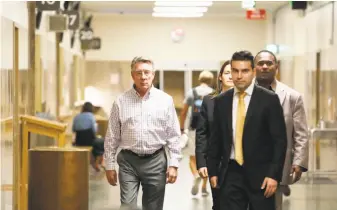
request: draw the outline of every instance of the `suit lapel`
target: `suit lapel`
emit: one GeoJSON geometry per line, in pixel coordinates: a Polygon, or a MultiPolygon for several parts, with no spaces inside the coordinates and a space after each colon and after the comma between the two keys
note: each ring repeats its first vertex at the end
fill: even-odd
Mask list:
{"type": "Polygon", "coordinates": [[[285,90],[283,90],[277,93],[277,94],[280,100],[281,105],[283,105],[283,103],[285,99],[286,94],[285,90]]]}
{"type": "Polygon", "coordinates": [[[277,85],[279,86],[276,88],[280,90],[277,90],[276,94],[278,95],[281,105],[283,105],[286,95],[286,92],[282,84],[283,83],[278,82],[277,85]]]}
{"type": "Polygon", "coordinates": [[[245,128],[249,121],[253,113],[254,108],[258,107],[258,97],[256,95],[258,94],[257,91],[256,85],[254,85],[254,87],[250,100],[246,115],[244,126],[244,131],[245,129],[245,128]]]}

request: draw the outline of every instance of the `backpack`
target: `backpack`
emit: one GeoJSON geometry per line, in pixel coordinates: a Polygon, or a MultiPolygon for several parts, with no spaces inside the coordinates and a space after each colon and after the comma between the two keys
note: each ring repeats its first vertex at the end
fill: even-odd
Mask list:
{"type": "Polygon", "coordinates": [[[200,117],[201,106],[202,104],[203,97],[198,95],[195,88],[192,89],[193,93],[193,96],[194,100],[192,108],[191,121],[191,122],[190,126],[193,130],[197,128],[200,117]]]}

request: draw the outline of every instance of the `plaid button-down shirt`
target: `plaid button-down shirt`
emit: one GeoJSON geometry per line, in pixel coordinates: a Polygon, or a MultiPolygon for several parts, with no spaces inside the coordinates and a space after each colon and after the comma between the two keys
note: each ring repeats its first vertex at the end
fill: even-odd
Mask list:
{"type": "Polygon", "coordinates": [[[181,134],[178,120],[172,97],[158,89],[152,87],[142,99],[134,88],[133,88],[119,96],[114,102],[112,107],[107,131],[104,146],[105,149],[104,158],[107,170],[115,169],[115,158],[118,147],[130,150],[138,154],[151,154],[163,147],[167,146],[170,156],[169,166],[173,166],[178,167],[182,157],[179,142],[181,134]]]}

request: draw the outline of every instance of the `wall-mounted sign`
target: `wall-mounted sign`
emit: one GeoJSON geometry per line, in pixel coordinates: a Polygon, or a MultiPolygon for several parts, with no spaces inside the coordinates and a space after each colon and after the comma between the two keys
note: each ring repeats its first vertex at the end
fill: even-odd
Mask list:
{"type": "Polygon", "coordinates": [[[250,20],[265,20],[266,18],[266,10],[264,9],[255,9],[253,10],[247,10],[246,13],[246,18],[250,20]]]}
{"type": "Polygon", "coordinates": [[[101,47],[101,39],[97,37],[92,38],[94,39],[88,40],[81,40],[81,49],[84,50],[99,50],[101,47]]]}
{"type": "Polygon", "coordinates": [[[89,40],[93,39],[93,30],[90,28],[82,28],[80,31],[80,40],[89,40]]]}
{"type": "Polygon", "coordinates": [[[67,18],[63,15],[47,15],[47,31],[50,32],[62,32],[67,30],[67,18]]]}
{"type": "Polygon", "coordinates": [[[68,29],[73,30],[74,30],[78,29],[80,24],[79,25],[80,20],[79,22],[80,17],[79,16],[79,12],[77,11],[63,11],[63,15],[64,13],[67,17],[68,21],[67,20],[68,24],[68,29]]]}
{"type": "Polygon", "coordinates": [[[90,45],[90,49],[99,50],[101,47],[101,38],[97,37],[94,37],[91,41],[90,45]]]}
{"type": "Polygon", "coordinates": [[[60,9],[60,1],[36,1],[36,6],[38,10],[43,11],[56,11],[60,9]]]}
{"type": "Polygon", "coordinates": [[[81,46],[82,50],[97,50],[101,48],[101,39],[98,37],[94,37],[94,33],[92,29],[90,28],[85,27],[80,30],[80,36],[81,46]]]}

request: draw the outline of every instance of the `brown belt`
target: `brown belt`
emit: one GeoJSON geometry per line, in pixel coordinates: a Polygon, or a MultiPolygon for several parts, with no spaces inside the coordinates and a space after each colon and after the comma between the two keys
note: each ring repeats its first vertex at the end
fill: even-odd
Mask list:
{"type": "Polygon", "coordinates": [[[151,154],[138,154],[132,151],[127,149],[122,149],[124,150],[121,150],[125,152],[141,158],[147,158],[152,157],[164,150],[163,147],[159,149],[158,150],[151,154]]]}

